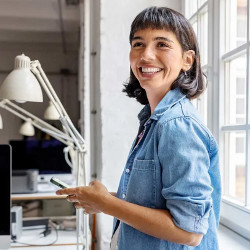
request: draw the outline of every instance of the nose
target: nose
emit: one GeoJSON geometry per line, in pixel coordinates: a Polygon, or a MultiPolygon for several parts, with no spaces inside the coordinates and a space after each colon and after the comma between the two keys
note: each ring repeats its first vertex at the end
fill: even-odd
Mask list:
{"type": "Polygon", "coordinates": [[[154,59],[155,58],[155,54],[153,49],[149,46],[145,47],[141,54],[141,56],[140,60],[143,61],[150,61],[154,59]]]}

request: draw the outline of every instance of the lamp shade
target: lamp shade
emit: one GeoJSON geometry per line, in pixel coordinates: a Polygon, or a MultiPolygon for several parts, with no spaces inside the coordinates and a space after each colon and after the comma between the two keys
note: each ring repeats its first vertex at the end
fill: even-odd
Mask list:
{"type": "Polygon", "coordinates": [[[19,133],[25,136],[34,136],[35,132],[35,130],[32,124],[31,125],[31,120],[29,117],[26,122],[23,123],[19,130],[19,133]]]}
{"type": "Polygon", "coordinates": [[[56,109],[52,102],[50,100],[49,105],[45,111],[44,116],[45,119],[50,120],[59,120],[60,117],[59,114],[56,109]]]}
{"type": "Polygon", "coordinates": [[[0,98],[5,99],[14,100],[22,102],[28,101],[33,102],[42,102],[43,100],[42,91],[38,81],[30,70],[30,58],[23,54],[15,57],[15,65],[14,69],[5,79],[0,88],[0,98]]]}
{"type": "Polygon", "coordinates": [[[2,118],[0,113],[0,129],[4,128],[3,127],[2,118]]]}

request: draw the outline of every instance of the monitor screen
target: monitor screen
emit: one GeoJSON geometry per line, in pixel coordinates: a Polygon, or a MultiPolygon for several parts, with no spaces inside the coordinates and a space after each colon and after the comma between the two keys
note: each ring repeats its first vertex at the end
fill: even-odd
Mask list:
{"type": "Polygon", "coordinates": [[[0,186],[0,190],[2,190],[1,195],[0,216],[0,248],[2,249],[6,249],[10,247],[10,225],[11,221],[10,217],[11,199],[11,195],[10,197],[11,191],[11,147],[8,145],[0,145],[0,169],[1,177],[0,186]]]}
{"type": "Polygon", "coordinates": [[[12,147],[13,160],[12,165],[13,170],[17,170],[38,169],[40,174],[60,174],[71,173],[71,169],[65,160],[63,150],[66,146],[60,142],[56,140],[37,140],[31,139],[33,140],[11,140],[10,144],[12,147]]]}

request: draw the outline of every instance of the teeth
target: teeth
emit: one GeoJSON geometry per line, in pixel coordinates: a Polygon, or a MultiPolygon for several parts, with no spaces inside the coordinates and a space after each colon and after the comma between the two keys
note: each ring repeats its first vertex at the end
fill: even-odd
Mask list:
{"type": "Polygon", "coordinates": [[[159,68],[142,68],[144,67],[141,68],[143,73],[153,73],[161,71],[161,69],[159,68]]]}

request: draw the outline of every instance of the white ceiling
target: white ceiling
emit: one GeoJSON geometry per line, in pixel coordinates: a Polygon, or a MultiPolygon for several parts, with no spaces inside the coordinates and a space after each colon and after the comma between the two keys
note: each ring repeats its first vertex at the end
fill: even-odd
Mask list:
{"type": "Polygon", "coordinates": [[[78,50],[79,38],[80,13],[78,4],[74,5],[67,5],[65,0],[0,0],[0,48],[11,48],[18,44],[32,45],[33,48],[37,46],[54,47],[60,46],[64,53],[67,53],[78,50]]]}

